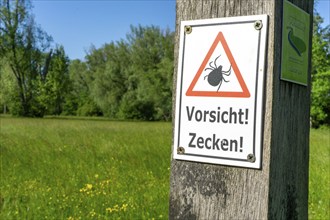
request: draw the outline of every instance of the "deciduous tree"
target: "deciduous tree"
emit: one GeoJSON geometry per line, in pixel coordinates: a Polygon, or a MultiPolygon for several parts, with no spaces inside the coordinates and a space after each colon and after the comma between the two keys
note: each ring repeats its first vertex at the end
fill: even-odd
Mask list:
{"type": "Polygon", "coordinates": [[[71,85],[70,81],[68,67],[69,69],[69,59],[66,55],[63,46],[57,46],[54,51],[51,57],[49,65],[49,70],[48,68],[46,77],[43,73],[39,86],[42,90],[38,97],[41,103],[45,106],[47,114],[56,115],[60,115],[62,112],[66,97],[70,90],[71,85]]]}
{"type": "Polygon", "coordinates": [[[312,53],[312,95],[311,112],[312,126],[317,127],[323,124],[327,124],[330,125],[330,25],[322,28],[323,18],[316,12],[314,16],[313,25],[312,53]]]}
{"type": "Polygon", "coordinates": [[[41,28],[37,26],[30,12],[30,1],[18,0],[13,1],[9,0],[0,0],[0,56],[5,57],[13,75],[15,76],[18,90],[16,94],[19,100],[18,108],[16,112],[11,112],[24,116],[40,116],[39,105],[37,102],[35,93],[37,84],[34,81],[38,76],[47,74],[46,73],[48,61],[44,61],[51,56],[43,56],[50,45],[51,39],[41,28]]]}

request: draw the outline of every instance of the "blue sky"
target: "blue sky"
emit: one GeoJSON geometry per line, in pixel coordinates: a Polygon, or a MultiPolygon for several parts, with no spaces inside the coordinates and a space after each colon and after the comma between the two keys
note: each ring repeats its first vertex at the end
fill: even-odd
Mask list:
{"type": "MultiPolygon", "coordinates": [[[[40,25],[47,33],[53,37],[55,43],[63,45],[67,54],[70,59],[83,59],[92,44],[97,48],[101,47],[104,43],[108,43],[126,38],[126,34],[130,32],[130,25],[136,26],[140,24],[144,26],[149,25],[154,25],[164,29],[168,28],[173,31],[175,30],[175,0],[79,0],[32,0],[33,7],[36,23],[40,25]]],[[[329,24],[330,0],[319,0],[316,9],[325,20],[324,24],[329,24]]]]}
{"type": "Polygon", "coordinates": [[[47,33],[51,35],[56,43],[63,45],[70,59],[83,59],[92,43],[97,48],[101,47],[104,43],[108,43],[122,39],[126,39],[126,34],[130,32],[130,25],[136,26],[140,24],[144,26],[149,25],[154,25],[164,29],[168,28],[174,32],[175,26],[175,0],[151,1],[138,1],[134,0],[126,1],[116,1],[112,0],[102,1],[83,1],[72,0],[68,1],[62,0],[32,0],[34,6],[33,11],[36,21],[47,33]]]}

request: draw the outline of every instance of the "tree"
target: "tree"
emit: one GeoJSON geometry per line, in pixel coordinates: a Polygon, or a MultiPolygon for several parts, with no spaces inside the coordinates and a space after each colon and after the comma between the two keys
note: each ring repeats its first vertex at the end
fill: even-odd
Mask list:
{"type": "Polygon", "coordinates": [[[96,54],[102,53],[102,57],[105,59],[105,63],[99,67],[95,73],[95,79],[93,83],[93,96],[95,101],[105,115],[112,118],[116,118],[118,113],[121,100],[123,96],[126,92],[128,87],[127,81],[129,76],[128,72],[131,68],[132,63],[131,62],[129,48],[127,44],[123,41],[120,41],[116,43],[105,44],[96,54]]]}
{"type": "Polygon", "coordinates": [[[72,84],[72,89],[68,95],[66,100],[65,107],[65,113],[67,114],[85,116],[92,116],[101,115],[102,113],[101,111],[94,101],[91,94],[94,77],[92,76],[92,72],[88,70],[88,64],[79,60],[74,60],[70,62],[69,69],[70,80],[72,84]]]}
{"type": "Polygon", "coordinates": [[[30,5],[29,1],[21,0],[12,1],[8,0],[0,0],[0,53],[3,59],[5,58],[16,80],[18,92],[17,90],[16,95],[19,101],[16,106],[17,108],[12,109],[12,113],[24,116],[40,116],[39,106],[34,91],[39,90],[35,87],[39,84],[34,81],[39,77],[44,77],[47,73],[48,66],[51,53],[49,53],[49,56],[45,56],[46,50],[50,47],[51,38],[35,24],[33,17],[30,13],[30,5]]]}
{"type": "Polygon", "coordinates": [[[130,66],[133,68],[132,77],[135,81],[136,87],[127,91],[131,94],[128,97],[132,96],[136,98],[133,102],[124,101],[121,107],[121,112],[127,112],[128,109],[139,109],[139,113],[133,114],[140,119],[153,120],[170,120],[171,116],[171,109],[173,65],[174,34],[168,30],[163,31],[158,27],[153,26],[147,27],[140,26],[136,27],[131,26],[131,33],[126,36],[131,47],[131,62],[130,66]]]}
{"type": "Polygon", "coordinates": [[[330,70],[326,70],[328,71],[318,73],[313,77],[312,92],[312,100],[311,109],[312,125],[314,127],[319,127],[320,125],[325,124],[330,125],[330,70]]]}
{"type": "Polygon", "coordinates": [[[66,55],[63,46],[57,46],[54,52],[51,57],[49,65],[49,69],[47,71],[47,76],[43,74],[41,76],[39,79],[39,84],[40,92],[37,97],[40,103],[44,105],[47,114],[56,115],[60,115],[63,110],[63,106],[65,102],[65,99],[70,90],[71,85],[69,75],[68,69],[69,65],[69,59],[66,55]]]}
{"type": "Polygon", "coordinates": [[[16,84],[14,76],[11,74],[9,65],[5,61],[5,59],[0,59],[0,105],[1,107],[0,112],[7,114],[10,109],[15,108],[15,103],[18,101],[12,99],[16,97],[15,95],[15,91],[17,88],[17,84],[16,84]]]}
{"type": "Polygon", "coordinates": [[[171,120],[172,96],[173,54],[174,44],[174,34],[168,30],[164,31],[157,27],[144,27],[140,26],[136,27],[131,26],[131,31],[127,36],[126,41],[122,40],[117,42],[113,42],[104,45],[98,49],[92,47],[89,54],[86,57],[87,68],[93,78],[91,81],[93,99],[101,109],[104,115],[113,118],[148,120],[171,120]]]}
{"type": "Polygon", "coordinates": [[[316,11],[315,13],[313,23],[312,55],[312,95],[311,112],[312,126],[317,127],[323,124],[330,124],[330,25],[322,28],[323,19],[316,11]]]}

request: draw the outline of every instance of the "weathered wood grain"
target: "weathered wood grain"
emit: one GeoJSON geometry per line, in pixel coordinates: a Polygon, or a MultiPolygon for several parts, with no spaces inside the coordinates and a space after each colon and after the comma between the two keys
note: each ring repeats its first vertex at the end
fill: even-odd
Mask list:
{"type": "MultiPolygon", "coordinates": [[[[186,20],[249,15],[268,14],[269,18],[268,40],[266,64],[266,83],[265,90],[263,158],[262,169],[256,170],[175,160],[171,161],[170,198],[170,206],[169,219],[308,219],[308,176],[309,142],[309,118],[310,84],[306,87],[280,80],[281,38],[283,2],[278,0],[177,0],[176,11],[176,19],[174,89],[176,84],[180,20],[186,20]]],[[[295,0],[292,2],[312,15],[313,11],[313,1],[305,0],[295,0]]],[[[175,108],[175,95],[173,101],[173,111],[175,108]]]]}

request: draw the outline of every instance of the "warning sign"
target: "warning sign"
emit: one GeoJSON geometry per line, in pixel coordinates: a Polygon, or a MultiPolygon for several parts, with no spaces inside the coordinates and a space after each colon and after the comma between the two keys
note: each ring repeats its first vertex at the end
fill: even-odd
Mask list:
{"type": "Polygon", "coordinates": [[[223,35],[222,32],[219,32],[211,47],[203,61],[199,69],[187,91],[186,96],[198,96],[221,97],[249,97],[250,95],[247,87],[229,48],[223,35]],[[225,56],[229,62],[227,62],[230,66],[228,70],[224,70],[224,66],[216,62],[222,59],[218,60],[221,56],[216,57],[214,61],[209,61],[219,43],[221,43],[225,56]],[[222,83],[229,83],[231,82],[227,79],[233,71],[239,83],[241,91],[224,91],[220,90],[222,83]],[[207,79],[208,84],[212,86],[217,87],[217,89],[212,91],[208,91],[206,87],[196,91],[194,91],[194,87],[204,71],[209,71],[203,78],[204,80],[207,79]]]}
{"type": "Polygon", "coordinates": [[[176,97],[174,147],[173,155],[174,159],[253,168],[261,167],[264,78],[264,68],[267,27],[267,15],[250,16],[199,20],[181,22],[176,97]]]}

